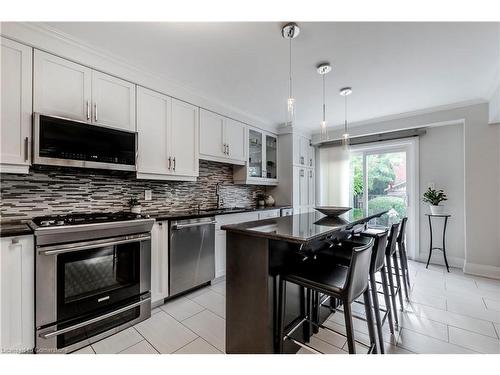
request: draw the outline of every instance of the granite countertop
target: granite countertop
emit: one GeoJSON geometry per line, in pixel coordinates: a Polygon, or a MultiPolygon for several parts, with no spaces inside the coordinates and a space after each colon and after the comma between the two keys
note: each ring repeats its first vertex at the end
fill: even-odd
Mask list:
{"type": "Polygon", "coordinates": [[[221,229],[242,234],[267,238],[275,240],[281,240],[298,243],[306,243],[313,240],[324,237],[329,234],[349,228],[355,225],[364,223],[376,217],[383,216],[387,211],[380,212],[376,214],[367,216],[363,214],[355,214],[351,211],[337,217],[328,217],[318,212],[313,212],[249,222],[239,224],[223,225],[221,229]]]}
{"type": "Polygon", "coordinates": [[[14,222],[2,223],[0,225],[0,238],[3,237],[19,236],[24,235],[29,235],[33,233],[32,229],[25,223],[20,221],[12,221],[14,222]]]}
{"type": "MultiPolygon", "coordinates": [[[[157,221],[177,219],[176,220],[205,217],[228,214],[271,210],[285,208],[291,208],[291,206],[273,206],[271,207],[261,207],[251,208],[247,207],[243,208],[225,208],[220,209],[195,211],[191,210],[181,211],[160,211],[144,212],[157,221]]],[[[33,230],[27,225],[26,220],[10,220],[0,223],[0,237],[8,237],[33,234],[33,230]]]]}
{"type": "Polygon", "coordinates": [[[228,214],[241,213],[271,210],[286,208],[291,208],[291,206],[285,206],[256,207],[256,208],[247,207],[235,208],[226,208],[205,210],[167,211],[158,211],[144,212],[158,221],[169,220],[179,220],[186,219],[207,217],[228,214]]]}

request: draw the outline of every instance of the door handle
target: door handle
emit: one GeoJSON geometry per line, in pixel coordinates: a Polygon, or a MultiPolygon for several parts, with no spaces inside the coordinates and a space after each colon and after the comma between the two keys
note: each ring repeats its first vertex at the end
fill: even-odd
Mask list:
{"type": "Polygon", "coordinates": [[[97,112],[97,103],[94,103],[94,119],[96,123],[98,121],[97,112]]]}
{"type": "Polygon", "coordinates": [[[25,161],[28,161],[29,156],[28,145],[29,140],[28,137],[25,137],[24,142],[24,151],[25,161]]]}
{"type": "Polygon", "coordinates": [[[208,225],[215,225],[216,223],[216,221],[208,221],[210,222],[205,222],[186,224],[179,224],[181,225],[176,224],[172,225],[172,230],[178,230],[186,228],[201,226],[208,225]]]}
{"type": "Polygon", "coordinates": [[[174,173],[176,169],[176,159],[177,158],[173,157],[173,169],[174,173]]]}
{"type": "Polygon", "coordinates": [[[88,100],[86,101],[87,111],[87,120],[90,120],[91,116],[90,118],[91,115],[90,114],[90,104],[88,100]]]}
{"type": "Polygon", "coordinates": [[[168,170],[171,170],[171,157],[169,157],[168,160],[168,170]]]}

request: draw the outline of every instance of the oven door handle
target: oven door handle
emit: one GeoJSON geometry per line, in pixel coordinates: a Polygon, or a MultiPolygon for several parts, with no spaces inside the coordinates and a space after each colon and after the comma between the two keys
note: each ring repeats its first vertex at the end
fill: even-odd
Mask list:
{"type": "Polygon", "coordinates": [[[62,329],[47,333],[38,335],[42,338],[46,339],[66,333],[71,331],[103,320],[114,316],[122,313],[139,306],[146,303],[152,299],[149,297],[142,300],[132,304],[98,317],[70,326],[62,329]]]}
{"type": "Polygon", "coordinates": [[[44,255],[56,255],[69,252],[73,252],[77,251],[86,250],[99,247],[109,246],[143,241],[150,240],[152,236],[148,235],[144,236],[132,238],[126,238],[118,240],[110,241],[98,242],[94,242],[84,245],[62,248],[59,246],[55,246],[47,247],[43,250],[38,253],[44,255]],[[46,250],[48,248],[51,250],[46,250]]]}

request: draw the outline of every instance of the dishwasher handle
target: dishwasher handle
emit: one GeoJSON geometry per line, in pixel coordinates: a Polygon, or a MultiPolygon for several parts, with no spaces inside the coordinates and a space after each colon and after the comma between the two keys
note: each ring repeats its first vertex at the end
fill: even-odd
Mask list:
{"type": "Polygon", "coordinates": [[[216,223],[215,219],[214,221],[205,222],[201,222],[184,224],[173,224],[171,228],[173,230],[180,230],[186,228],[202,226],[209,225],[215,225],[216,223]]]}

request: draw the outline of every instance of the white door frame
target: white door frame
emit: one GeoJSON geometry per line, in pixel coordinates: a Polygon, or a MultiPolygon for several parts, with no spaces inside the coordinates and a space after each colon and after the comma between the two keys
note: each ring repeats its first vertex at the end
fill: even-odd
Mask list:
{"type": "MultiPolygon", "coordinates": [[[[419,189],[419,141],[418,137],[412,137],[395,140],[385,141],[350,146],[351,152],[359,152],[363,153],[363,163],[364,189],[367,189],[366,156],[383,152],[406,152],[407,182],[407,214],[408,218],[407,229],[407,250],[409,259],[418,259],[420,251],[419,238],[420,240],[419,221],[419,198],[420,194],[419,189]]],[[[366,210],[368,197],[364,190],[364,204],[366,210]]]]}

